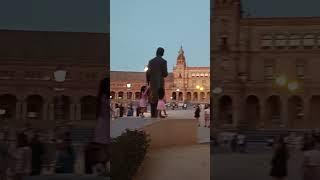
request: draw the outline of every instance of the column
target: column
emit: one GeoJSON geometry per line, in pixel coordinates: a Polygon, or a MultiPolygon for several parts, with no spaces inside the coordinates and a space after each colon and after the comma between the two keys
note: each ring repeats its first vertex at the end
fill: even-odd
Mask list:
{"type": "Polygon", "coordinates": [[[28,102],[24,101],[22,103],[22,115],[21,120],[24,122],[26,122],[27,118],[27,103],[28,102]]]}
{"type": "Polygon", "coordinates": [[[283,96],[281,99],[281,124],[284,128],[288,128],[288,100],[287,96],[283,96]]]}
{"type": "Polygon", "coordinates": [[[46,102],[45,101],[43,105],[42,116],[42,120],[45,121],[48,119],[48,105],[49,105],[47,101],[46,102]]]}
{"type": "Polygon", "coordinates": [[[82,104],[78,103],[77,102],[76,106],[75,110],[76,108],[75,113],[76,111],[75,116],[75,120],[78,120],[76,121],[81,120],[81,105],[82,104]]]}
{"type": "Polygon", "coordinates": [[[54,121],[54,105],[52,101],[49,105],[49,114],[48,112],[49,116],[49,120],[51,121],[54,121]]]}
{"type": "Polygon", "coordinates": [[[22,103],[19,101],[17,101],[16,106],[16,120],[20,120],[21,118],[21,114],[22,116],[21,112],[22,114],[22,103]]]}
{"type": "Polygon", "coordinates": [[[232,102],[233,110],[233,127],[236,128],[237,128],[240,122],[240,106],[241,106],[240,104],[241,102],[238,96],[236,95],[232,102]]]}
{"type": "Polygon", "coordinates": [[[265,128],[267,117],[266,119],[267,114],[266,111],[267,113],[266,108],[266,103],[265,99],[261,99],[261,101],[259,101],[259,112],[260,110],[259,114],[260,116],[259,120],[260,119],[258,123],[257,121],[258,127],[259,128],[265,128]]]}
{"type": "Polygon", "coordinates": [[[303,127],[305,128],[309,128],[311,127],[310,124],[311,126],[310,121],[310,97],[306,96],[308,97],[304,97],[303,102],[303,115],[304,113],[303,122],[304,122],[303,127]]]}
{"type": "Polygon", "coordinates": [[[75,119],[75,105],[76,104],[72,103],[70,105],[70,121],[74,121],[75,119]]]}

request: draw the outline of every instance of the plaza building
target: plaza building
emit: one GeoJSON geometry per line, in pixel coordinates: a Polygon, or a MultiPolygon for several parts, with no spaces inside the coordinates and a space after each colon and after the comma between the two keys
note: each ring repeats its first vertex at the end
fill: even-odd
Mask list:
{"type": "Polygon", "coordinates": [[[0,30],[0,117],[1,123],[7,122],[9,127],[23,127],[27,125],[36,128],[50,128],[66,124],[77,126],[86,126],[93,127],[96,123],[96,97],[100,80],[108,74],[107,69],[109,69],[109,49],[108,45],[109,37],[109,33],[64,32],[8,30],[0,30]]]}
{"type": "MultiPolygon", "coordinates": [[[[181,47],[178,53],[175,66],[174,65],[173,69],[165,79],[165,94],[167,102],[204,103],[209,103],[210,97],[210,67],[193,67],[187,66],[186,57],[185,57],[183,48],[181,47]]],[[[146,85],[146,72],[135,72],[115,71],[111,71],[110,76],[111,87],[110,91],[111,95],[110,98],[115,102],[126,104],[136,102],[140,99],[140,90],[143,85],[146,85]]]]}
{"type": "Polygon", "coordinates": [[[243,13],[240,0],[213,0],[211,10],[211,55],[212,77],[211,82],[213,91],[214,111],[214,122],[216,128],[244,128],[255,129],[264,128],[268,129],[279,128],[291,129],[312,128],[320,128],[320,88],[320,76],[319,72],[320,64],[320,17],[252,17],[243,13]]]}

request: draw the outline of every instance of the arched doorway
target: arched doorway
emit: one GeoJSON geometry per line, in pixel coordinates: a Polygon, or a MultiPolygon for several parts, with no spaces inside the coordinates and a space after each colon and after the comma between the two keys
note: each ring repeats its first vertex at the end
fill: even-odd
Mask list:
{"type": "Polygon", "coordinates": [[[281,101],[279,96],[273,95],[274,96],[270,96],[267,100],[267,107],[266,119],[265,126],[271,128],[279,128],[281,125],[282,124],[281,119],[281,101]]]}
{"type": "Polygon", "coordinates": [[[192,97],[191,92],[187,92],[187,100],[188,102],[192,100],[191,97],[191,95],[192,97]]]}
{"type": "Polygon", "coordinates": [[[205,101],[205,93],[204,92],[200,92],[200,99],[201,101],[205,101]]]}
{"type": "Polygon", "coordinates": [[[132,95],[133,97],[132,92],[127,92],[127,98],[128,100],[132,100],[132,95]]]}
{"type": "Polygon", "coordinates": [[[195,92],[193,94],[193,101],[196,102],[198,101],[198,94],[199,93],[195,92]]]}
{"type": "Polygon", "coordinates": [[[288,99],[288,112],[289,128],[300,128],[304,127],[303,118],[303,103],[302,99],[298,96],[293,96],[288,99]]]}
{"type": "Polygon", "coordinates": [[[135,92],[135,98],[136,100],[140,99],[140,92],[135,92]]]}
{"type": "Polygon", "coordinates": [[[115,99],[116,93],[113,91],[110,92],[111,99],[115,99]]]}
{"type": "Polygon", "coordinates": [[[14,120],[16,117],[16,106],[17,100],[16,96],[10,94],[0,95],[0,109],[6,110],[5,111],[5,115],[4,113],[3,117],[9,120],[14,120]]]}
{"type": "Polygon", "coordinates": [[[183,100],[183,93],[181,92],[179,92],[178,97],[178,101],[182,102],[183,100]]]}
{"type": "Polygon", "coordinates": [[[70,98],[67,96],[61,95],[63,96],[58,96],[54,98],[54,117],[56,121],[66,121],[70,119],[70,98]]]}
{"type": "Polygon", "coordinates": [[[125,94],[121,91],[119,92],[118,93],[118,99],[123,99],[124,95],[125,94]]]}
{"type": "Polygon", "coordinates": [[[258,124],[260,121],[260,110],[259,101],[258,97],[254,96],[255,95],[251,95],[247,97],[246,102],[246,119],[245,119],[247,124],[249,128],[256,128],[258,124]]]}
{"type": "Polygon", "coordinates": [[[177,100],[177,97],[176,92],[172,92],[172,100],[177,100]]]}
{"type": "Polygon", "coordinates": [[[96,119],[97,107],[97,101],[96,97],[92,96],[85,96],[83,97],[82,97],[80,101],[81,101],[81,120],[94,120],[96,119]]]}
{"type": "Polygon", "coordinates": [[[310,120],[312,120],[308,123],[308,127],[311,128],[319,128],[320,126],[319,118],[320,114],[320,95],[315,95],[317,96],[312,96],[311,101],[311,110],[310,114],[311,116],[310,120]]]}
{"type": "Polygon", "coordinates": [[[230,125],[234,124],[233,123],[233,105],[232,98],[230,96],[224,95],[219,100],[219,119],[221,124],[230,125]]]}
{"type": "Polygon", "coordinates": [[[42,114],[43,108],[43,98],[39,95],[31,95],[26,98],[27,103],[27,118],[34,120],[39,120],[39,119],[43,118],[43,112],[42,114]]]}

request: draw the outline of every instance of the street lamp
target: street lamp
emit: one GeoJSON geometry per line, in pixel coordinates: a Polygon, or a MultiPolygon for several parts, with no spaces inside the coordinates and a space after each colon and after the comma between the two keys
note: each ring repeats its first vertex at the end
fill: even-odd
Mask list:
{"type": "MultiPolygon", "coordinates": [[[[65,81],[66,77],[67,71],[63,69],[60,67],[58,67],[56,71],[54,73],[54,79],[57,83],[61,83],[65,81]]],[[[63,102],[63,98],[62,96],[58,96],[58,103],[57,101],[58,109],[57,107],[58,111],[58,116],[59,114],[58,119],[59,117],[58,122],[62,120],[63,120],[62,115],[64,114],[63,110],[64,111],[63,107],[64,103],[63,102]]],[[[65,89],[61,88],[55,88],[56,91],[62,91],[65,89]]]]}
{"type": "Polygon", "coordinates": [[[200,89],[200,86],[198,85],[197,84],[196,89],[200,89]]]}
{"type": "Polygon", "coordinates": [[[205,89],[202,87],[200,87],[200,91],[203,91],[205,89]]]}
{"type": "Polygon", "coordinates": [[[286,85],[287,81],[287,78],[283,75],[280,76],[276,78],[276,82],[279,86],[283,86],[286,85]]]}
{"type": "Polygon", "coordinates": [[[144,67],[144,72],[148,71],[148,69],[149,69],[147,65],[144,67]]]}
{"type": "Polygon", "coordinates": [[[181,89],[176,89],[177,92],[181,91],[179,90],[181,89]]]}
{"type": "Polygon", "coordinates": [[[292,82],[288,84],[288,88],[290,91],[294,91],[298,89],[299,86],[297,82],[292,82]]]}
{"type": "Polygon", "coordinates": [[[131,88],[131,84],[129,83],[126,84],[127,88],[131,88]]]}

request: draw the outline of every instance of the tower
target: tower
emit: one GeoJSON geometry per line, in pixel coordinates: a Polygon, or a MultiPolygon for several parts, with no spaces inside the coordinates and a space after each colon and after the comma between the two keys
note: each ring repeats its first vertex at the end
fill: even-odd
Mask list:
{"type": "Polygon", "coordinates": [[[179,101],[183,101],[184,99],[183,95],[185,94],[187,83],[187,75],[186,70],[187,66],[186,63],[186,59],[184,55],[184,51],[182,46],[181,46],[177,57],[176,64],[173,70],[174,80],[174,87],[177,92],[176,92],[177,94],[176,99],[179,101]]]}

